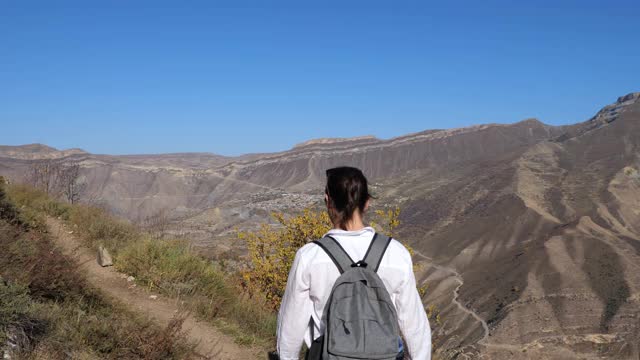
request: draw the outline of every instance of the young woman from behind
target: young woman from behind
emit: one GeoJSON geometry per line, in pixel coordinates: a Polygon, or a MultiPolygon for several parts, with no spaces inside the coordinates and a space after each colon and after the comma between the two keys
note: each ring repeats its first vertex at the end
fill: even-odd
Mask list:
{"type": "MultiPolygon", "coordinates": [[[[298,250],[290,271],[285,292],[278,316],[277,337],[277,351],[281,360],[297,360],[304,340],[308,348],[314,339],[323,334],[324,326],[321,321],[324,310],[333,286],[340,273],[333,261],[321,247],[314,243],[309,243],[298,250]]],[[[405,247],[397,241],[392,239],[381,260],[377,273],[382,280],[396,309],[399,328],[405,340],[404,350],[412,360],[431,360],[431,331],[425,311],[416,287],[411,256],[405,247]]],[[[372,198],[368,191],[367,180],[359,169],[351,167],[339,167],[326,170],[327,181],[324,195],[328,213],[334,227],[326,235],[335,239],[352,259],[363,259],[375,233],[374,228],[364,225],[363,219],[372,198]]],[[[398,354],[402,357],[402,343],[398,354]]]]}

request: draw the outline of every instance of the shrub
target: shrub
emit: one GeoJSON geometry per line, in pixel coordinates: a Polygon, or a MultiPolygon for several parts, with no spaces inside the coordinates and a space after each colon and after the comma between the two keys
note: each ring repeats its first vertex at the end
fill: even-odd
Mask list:
{"type": "Polygon", "coordinates": [[[74,226],[81,235],[81,237],[87,244],[90,248],[97,249],[99,245],[103,245],[113,253],[117,255],[119,251],[129,245],[138,241],[142,235],[140,231],[133,225],[128,222],[116,218],[110,215],[104,210],[99,208],[83,205],[73,205],[68,212],[68,219],[74,226]]]}
{"type": "Polygon", "coordinates": [[[130,274],[136,274],[137,280],[142,284],[152,289],[157,288],[176,295],[192,295],[198,292],[213,294],[228,291],[225,277],[220,273],[208,262],[192,253],[184,241],[175,241],[152,240],[147,238],[125,247],[119,253],[116,267],[123,272],[130,274]]]}
{"type": "Polygon", "coordinates": [[[244,285],[251,294],[261,294],[266,300],[270,309],[277,310],[280,304],[286,285],[288,273],[297,250],[309,241],[319,238],[331,228],[328,216],[325,212],[320,213],[307,209],[300,215],[287,218],[281,213],[272,214],[274,218],[281,226],[280,228],[264,223],[257,232],[239,232],[238,237],[246,241],[248,247],[250,264],[242,273],[244,285]]]}
{"type": "MultiPolygon", "coordinates": [[[[308,242],[321,238],[332,226],[326,211],[316,211],[306,208],[302,213],[296,216],[287,217],[281,213],[272,213],[273,218],[277,221],[277,225],[262,224],[259,230],[254,232],[239,232],[238,237],[246,241],[249,252],[249,266],[242,271],[243,283],[251,294],[257,294],[264,297],[269,307],[273,310],[278,310],[286,285],[288,274],[297,250],[308,242]]],[[[388,235],[399,225],[399,207],[388,210],[378,210],[374,212],[375,220],[372,225],[388,235]]]]}
{"type": "Polygon", "coordinates": [[[218,270],[209,262],[193,253],[186,242],[174,240],[155,240],[145,238],[126,247],[119,252],[115,264],[119,271],[135,275],[138,283],[150,289],[155,289],[167,295],[180,298],[191,309],[202,318],[216,322],[245,343],[259,342],[272,339],[275,332],[275,316],[261,304],[242,295],[242,289],[233,282],[229,277],[218,270]]]}
{"type": "MultiPolygon", "coordinates": [[[[259,230],[254,232],[239,232],[237,236],[247,242],[249,253],[249,264],[242,272],[242,283],[252,295],[259,297],[264,297],[269,308],[274,311],[278,310],[285,289],[289,271],[297,250],[308,242],[322,237],[331,227],[327,213],[306,209],[299,215],[288,217],[280,213],[271,214],[276,221],[276,225],[262,224],[259,230]]],[[[396,207],[384,210],[380,209],[373,211],[374,220],[370,222],[375,229],[392,237],[395,228],[400,225],[399,217],[400,209],[396,207]]],[[[435,305],[431,305],[426,308],[426,312],[432,326],[441,325],[440,313],[435,305]]],[[[418,289],[420,296],[423,297],[429,286],[425,285],[418,289]]],[[[405,246],[413,256],[413,249],[405,244],[405,246]]],[[[414,265],[414,271],[418,269],[419,265],[414,265]]]]}

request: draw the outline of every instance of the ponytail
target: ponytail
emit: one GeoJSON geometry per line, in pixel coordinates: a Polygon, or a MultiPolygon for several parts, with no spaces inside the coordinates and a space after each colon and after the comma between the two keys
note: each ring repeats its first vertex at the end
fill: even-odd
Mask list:
{"type": "Polygon", "coordinates": [[[356,209],[363,213],[367,202],[372,197],[368,191],[367,180],[361,170],[353,167],[337,167],[326,170],[327,182],[325,192],[328,196],[330,204],[328,204],[330,218],[335,223],[339,224],[341,228],[346,228],[346,224],[351,220],[356,209]]]}

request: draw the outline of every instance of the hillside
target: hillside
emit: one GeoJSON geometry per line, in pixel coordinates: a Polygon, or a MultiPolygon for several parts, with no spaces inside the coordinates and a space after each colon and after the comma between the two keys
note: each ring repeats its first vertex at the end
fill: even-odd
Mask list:
{"type": "Polygon", "coordinates": [[[182,319],[171,315],[162,328],[140,313],[133,312],[121,303],[95,289],[78,269],[77,263],[56,247],[41,215],[17,204],[5,192],[4,185],[0,182],[0,355],[4,359],[34,359],[38,360],[75,359],[201,359],[181,331],[182,319]]]}
{"type": "MultiPolygon", "coordinates": [[[[491,337],[488,343],[517,345],[523,349],[538,349],[551,358],[560,354],[565,358],[599,356],[618,359],[637,358],[638,340],[640,234],[640,180],[638,176],[640,136],[640,104],[637,93],[620,99],[615,105],[605,108],[589,121],[569,127],[563,135],[528,147],[501,160],[471,165],[457,176],[432,189],[419,199],[405,201],[403,233],[410,237],[422,234],[412,242],[418,250],[435,258],[437,262],[455,267],[464,279],[459,296],[488,323],[491,337]]],[[[454,331],[463,343],[472,343],[483,336],[481,327],[476,320],[475,331],[468,331],[474,325],[468,318],[464,331],[454,331]]],[[[434,271],[429,276],[432,281],[439,279],[444,292],[453,286],[449,277],[434,271]]],[[[492,354],[492,358],[509,358],[508,350],[470,346],[492,354]]],[[[435,299],[441,294],[433,293],[430,299],[435,299]]]]}
{"type": "MultiPolygon", "coordinates": [[[[430,284],[425,301],[439,305],[445,322],[439,330],[439,346],[474,358],[484,353],[492,359],[596,358],[633,359],[640,353],[640,271],[640,174],[640,92],[621,97],[583,123],[560,127],[550,126],[533,119],[507,125],[492,124],[452,130],[432,130],[384,140],[371,137],[309,141],[284,152],[231,158],[207,154],[113,156],[78,153],[57,157],[56,161],[78,161],[82,168],[82,179],[87,185],[85,197],[133,220],[167,217],[163,231],[188,235],[199,245],[216,253],[233,249],[241,253],[242,244],[233,240],[232,227],[250,228],[269,219],[269,211],[295,211],[307,206],[320,206],[325,168],[345,164],[361,167],[372,181],[378,206],[389,204],[402,206],[400,236],[417,250],[416,260],[424,264],[421,280],[430,284]]],[[[19,154],[20,149],[9,149],[0,154],[0,174],[21,180],[37,158],[19,154]]]]}

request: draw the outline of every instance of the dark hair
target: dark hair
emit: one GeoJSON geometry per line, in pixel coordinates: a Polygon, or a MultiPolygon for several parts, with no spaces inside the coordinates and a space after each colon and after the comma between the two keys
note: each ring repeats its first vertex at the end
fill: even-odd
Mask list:
{"type": "Polygon", "coordinates": [[[337,167],[326,170],[327,180],[325,191],[329,199],[329,214],[332,221],[339,224],[341,228],[346,228],[346,223],[351,219],[356,208],[363,212],[367,201],[372,198],[368,191],[367,180],[361,170],[353,167],[337,167]]]}

